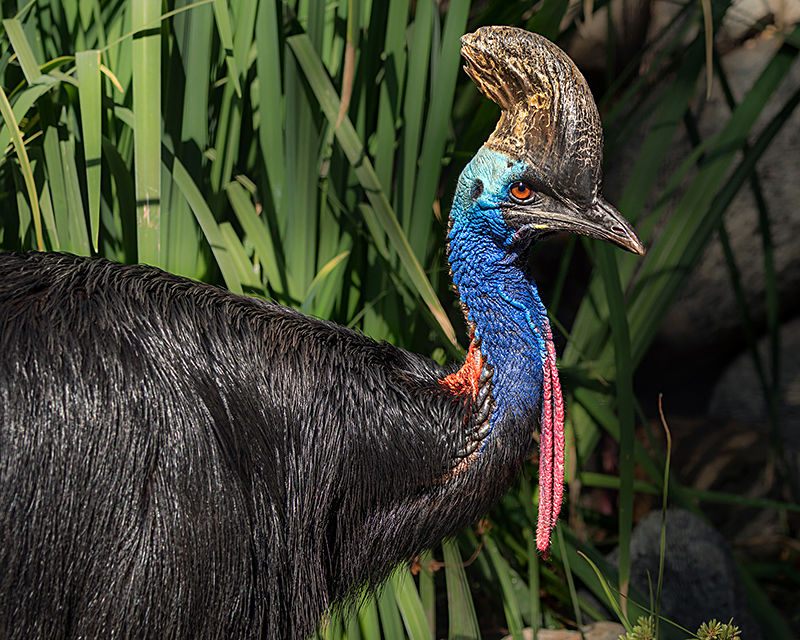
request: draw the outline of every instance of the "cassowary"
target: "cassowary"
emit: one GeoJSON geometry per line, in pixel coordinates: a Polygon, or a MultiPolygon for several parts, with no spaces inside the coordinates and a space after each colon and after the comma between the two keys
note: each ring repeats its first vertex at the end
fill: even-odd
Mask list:
{"type": "Polygon", "coordinates": [[[532,447],[532,434],[541,427],[539,548],[546,552],[560,506],[563,469],[563,409],[548,316],[526,268],[531,242],[554,231],[570,231],[607,240],[639,254],[645,251],[632,228],[600,195],[601,130],[597,111],[583,77],[563,52],[541,37],[511,28],[484,28],[462,39],[467,71],[482,92],[503,108],[497,128],[460,175],[450,218],[449,263],[470,336],[465,364],[451,368],[322,320],[147,267],[57,254],[5,254],[0,257],[0,637],[303,638],[312,632],[326,608],[365,588],[376,588],[394,567],[475,521],[506,491],[532,447]]]}

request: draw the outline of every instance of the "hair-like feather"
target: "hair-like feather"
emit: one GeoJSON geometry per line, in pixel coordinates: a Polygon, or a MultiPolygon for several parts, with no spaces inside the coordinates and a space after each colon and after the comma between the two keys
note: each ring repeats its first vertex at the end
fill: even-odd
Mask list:
{"type": "Polygon", "coordinates": [[[453,371],[422,357],[297,312],[149,268],[56,254],[0,254],[0,555],[0,637],[97,637],[118,634],[140,637],[306,637],[330,602],[340,601],[362,584],[377,585],[400,560],[408,559],[474,521],[504,492],[520,464],[520,449],[529,447],[533,423],[515,425],[520,443],[495,452],[490,483],[480,462],[461,473],[450,473],[457,451],[465,445],[473,405],[469,396],[445,388],[440,381],[453,371]]]}

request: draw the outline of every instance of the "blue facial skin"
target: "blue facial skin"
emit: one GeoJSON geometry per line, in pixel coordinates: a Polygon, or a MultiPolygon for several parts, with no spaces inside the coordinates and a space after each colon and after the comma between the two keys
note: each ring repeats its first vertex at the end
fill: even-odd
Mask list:
{"type": "Polygon", "coordinates": [[[490,418],[491,431],[500,420],[532,413],[537,416],[541,406],[543,367],[546,355],[545,337],[549,326],[545,309],[541,302],[535,284],[526,276],[527,242],[515,242],[515,231],[509,228],[504,221],[500,204],[509,201],[509,189],[514,182],[522,179],[526,166],[501,153],[481,148],[460,176],[451,214],[453,222],[449,235],[450,247],[449,261],[461,301],[468,309],[467,321],[475,325],[475,339],[480,340],[480,350],[495,372],[492,390],[497,407],[490,418]]]}

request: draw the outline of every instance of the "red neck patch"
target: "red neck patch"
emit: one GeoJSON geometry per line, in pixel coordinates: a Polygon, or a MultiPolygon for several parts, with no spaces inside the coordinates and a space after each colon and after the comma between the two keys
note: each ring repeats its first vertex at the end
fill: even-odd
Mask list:
{"type": "Polygon", "coordinates": [[[483,357],[475,341],[471,340],[464,364],[460,369],[441,380],[441,384],[447,389],[455,394],[469,394],[473,399],[476,398],[479,390],[479,380],[483,365],[483,357]]]}

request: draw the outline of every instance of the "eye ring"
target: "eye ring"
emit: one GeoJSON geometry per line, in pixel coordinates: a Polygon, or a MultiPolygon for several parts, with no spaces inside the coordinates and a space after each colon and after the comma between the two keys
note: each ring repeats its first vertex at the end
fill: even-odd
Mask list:
{"type": "Polygon", "coordinates": [[[511,184],[508,193],[513,201],[521,204],[529,202],[535,194],[534,190],[529,185],[522,181],[516,181],[511,184]]]}

